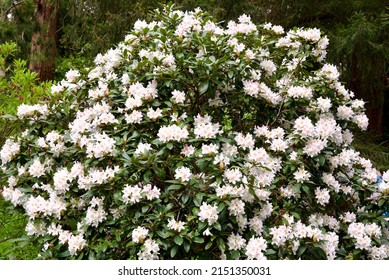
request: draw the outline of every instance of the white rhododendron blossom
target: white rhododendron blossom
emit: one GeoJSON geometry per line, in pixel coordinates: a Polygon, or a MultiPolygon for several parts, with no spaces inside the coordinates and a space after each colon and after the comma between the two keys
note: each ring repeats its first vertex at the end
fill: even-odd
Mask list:
{"type": "Polygon", "coordinates": [[[18,117],[22,119],[25,118],[32,117],[30,118],[34,119],[37,117],[41,118],[45,118],[49,113],[48,107],[46,104],[42,105],[37,104],[35,105],[27,105],[23,104],[19,106],[17,112],[18,117]]]}
{"type": "Polygon", "coordinates": [[[124,188],[122,194],[123,192],[122,198],[124,203],[130,203],[132,204],[137,203],[141,201],[141,199],[145,198],[148,200],[152,200],[158,198],[160,195],[160,189],[150,184],[142,185],[143,184],[139,184],[137,185],[133,185],[135,186],[128,185],[124,188]]]}
{"type": "Polygon", "coordinates": [[[186,167],[179,167],[175,172],[174,178],[183,182],[189,181],[190,179],[193,175],[190,169],[186,167]]]}
{"type": "Polygon", "coordinates": [[[185,100],[185,93],[181,91],[175,90],[172,93],[173,101],[176,103],[183,103],[185,100]]]}
{"type": "Polygon", "coordinates": [[[316,188],[315,191],[315,196],[318,204],[324,205],[328,203],[330,198],[329,190],[325,189],[316,188]]]}
{"type": "Polygon", "coordinates": [[[308,87],[297,86],[293,86],[288,89],[288,96],[294,98],[302,98],[311,99],[313,95],[312,89],[308,87]]]}
{"type": "Polygon", "coordinates": [[[301,183],[308,180],[311,176],[311,174],[303,168],[301,167],[292,175],[294,175],[294,179],[299,183],[301,183]]]}
{"type": "Polygon", "coordinates": [[[189,133],[186,127],[180,128],[180,127],[176,125],[172,125],[170,126],[164,126],[160,128],[157,136],[158,136],[160,141],[162,142],[175,141],[182,141],[188,138],[189,133]]]}
{"type": "Polygon", "coordinates": [[[200,206],[199,219],[201,221],[207,221],[209,225],[211,225],[215,223],[217,221],[218,217],[217,211],[217,207],[216,205],[212,205],[214,206],[204,203],[200,206]]]}
{"type": "Polygon", "coordinates": [[[205,115],[204,117],[197,115],[194,120],[194,134],[195,134],[197,138],[215,138],[216,136],[220,131],[220,125],[217,123],[213,123],[211,122],[211,118],[209,115],[205,115]]]}
{"type": "Polygon", "coordinates": [[[146,237],[148,236],[149,230],[143,227],[139,226],[132,232],[132,238],[133,242],[138,243],[143,243],[146,237]]]}
{"type": "Polygon", "coordinates": [[[168,228],[169,228],[178,232],[182,231],[185,227],[185,222],[180,221],[176,221],[173,217],[171,220],[170,218],[168,225],[167,224],[168,228]]]}
{"type": "Polygon", "coordinates": [[[70,255],[76,255],[78,251],[82,250],[86,245],[86,240],[80,235],[75,235],[77,236],[72,235],[68,240],[69,248],[70,255]]]}
{"type": "Polygon", "coordinates": [[[230,250],[239,250],[245,247],[246,243],[246,241],[243,237],[239,235],[231,234],[228,238],[228,244],[227,244],[230,250]]]}
{"type": "Polygon", "coordinates": [[[266,240],[262,237],[256,238],[252,237],[248,242],[247,246],[246,247],[246,255],[248,259],[266,260],[267,259],[265,255],[264,256],[264,251],[265,251],[267,247],[266,240]]]}
{"type": "Polygon", "coordinates": [[[362,100],[354,99],[354,94],[343,85],[338,68],[326,62],[328,39],[318,28],[296,28],[289,31],[270,23],[255,25],[247,14],[222,26],[200,9],[182,12],[171,6],[166,6],[157,11],[153,22],[138,20],[123,41],[105,53],[97,55],[91,68],[69,70],[62,81],[50,88],[55,98],[45,104],[21,105],[17,110],[19,131],[7,139],[1,149],[1,196],[27,215],[26,234],[43,246],[39,258],[96,259],[299,259],[389,259],[389,221],[383,216],[389,209],[389,171],[382,170],[382,179],[372,163],[353,149],[353,130],[367,130],[368,121],[362,100]]]}
{"type": "Polygon", "coordinates": [[[38,158],[33,161],[33,163],[29,166],[28,170],[29,174],[33,177],[39,178],[40,177],[43,175],[44,175],[45,169],[44,163],[43,165],[38,158]]]}
{"type": "Polygon", "coordinates": [[[134,155],[138,155],[147,153],[148,152],[152,150],[150,149],[152,149],[150,144],[146,143],[139,143],[139,146],[138,144],[136,151],[135,149],[134,155]]]}
{"type": "Polygon", "coordinates": [[[141,249],[137,254],[139,260],[154,260],[158,259],[158,253],[160,249],[158,244],[155,240],[149,239],[148,239],[144,242],[144,246],[141,249]]]}
{"type": "Polygon", "coordinates": [[[19,153],[20,149],[20,144],[10,139],[7,139],[0,152],[1,159],[2,161],[2,166],[10,161],[19,153]]]}
{"type": "Polygon", "coordinates": [[[96,209],[93,207],[89,207],[86,214],[85,220],[86,224],[96,227],[102,222],[106,219],[106,217],[107,213],[101,208],[103,207],[99,207],[96,209]]]}

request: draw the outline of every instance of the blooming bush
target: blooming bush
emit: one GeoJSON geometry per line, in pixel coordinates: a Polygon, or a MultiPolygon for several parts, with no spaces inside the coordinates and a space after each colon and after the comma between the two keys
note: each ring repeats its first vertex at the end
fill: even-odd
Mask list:
{"type": "Polygon", "coordinates": [[[364,113],[364,101],[353,99],[353,94],[341,84],[336,67],[325,62],[327,39],[319,30],[298,28],[285,32],[282,27],[270,24],[254,25],[248,16],[242,15],[237,22],[229,22],[227,28],[222,28],[201,10],[185,13],[169,7],[155,12],[156,22],[137,21],[131,33],[116,48],[96,57],[94,68],[68,71],[65,79],[52,87],[53,101],[49,104],[19,107],[17,115],[27,129],[17,137],[8,139],[1,152],[4,183],[3,196],[28,215],[27,234],[35,237],[42,247],[41,258],[137,259],[245,259],[387,259],[389,255],[387,222],[381,214],[388,205],[389,172],[383,173],[383,181],[377,186],[377,172],[369,160],[363,158],[351,146],[353,138],[351,129],[367,129],[368,121],[364,113]]]}

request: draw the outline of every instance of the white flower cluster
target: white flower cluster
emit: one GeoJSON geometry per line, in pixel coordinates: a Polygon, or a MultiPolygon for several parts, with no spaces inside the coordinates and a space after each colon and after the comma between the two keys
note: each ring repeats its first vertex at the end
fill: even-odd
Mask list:
{"type": "Polygon", "coordinates": [[[336,255],[336,251],[339,243],[339,239],[336,232],[329,231],[325,233],[316,225],[312,224],[307,226],[299,221],[295,223],[293,221],[289,226],[283,225],[271,228],[272,240],[272,244],[279,246],[284,246],[287,242],[293,245],[293,253],[296,254],[298,249],[300,246],[303,239],[308,238],[312,240],[315,243],[319,241],[323,241],[320,246],[326,254],[328,259],[334,259],[336,255]]]}
{"type": "Polygon", "coordinates": [[[46,118],[49,113],[49,112],[47,104],[41,105],[40,104],[30,105],[23,104],[19,106],[17,110],[17,116],[22,119],[28,117],[32,119],[35,119],[35,117],[42,118],[46,118]]]}
{"type": "Polygon", "coordinates": [[[132,238],[133,242],[138,243],[143,243],[147,236],[148,236],[149,230],[141,226],[140,226],[133,230],[132,234],[132,238]]]}
{"type": "Polygon", "coordinates": [[[303,98],[310,99],[313,97],[313,93],[311,88],[300,86],[293,86],[289,88],[288,92],[287,92],[289,97],[296,98],[303,98]]]}
{"type": "Polygon", "coordinates": [[[371,224],[365,224],[357,222],[354,222],[349,225],[348,229],[348,233],[351,237],[356,239],[355,249],[367,250],[370,251],[374,258],[387,258],[389,253],[388,246],[381,246],[382,250],[377,248],[372,245],[372,238],[374,237],[378,238],[382,236],[382,233],[380,227],[373,223],[371,224]]]}
{"type": "Polygon", "coordinates": [[[158,259],[158,254],[160,249],[158,244],[155,240],[149,239],[147,239],[144,243],[143,248],[138,252],[137,257],[138,255],[139,260],[154,260],[158,259]]]}
{"type": "Polygon", "coordinates": [[[188,167],[179,167],[181,168],[177,168],[175,172],[174,178],[181,181],[181,182],[185,182],[189,181],[192,177],[193,175],[191,171],[188,167]]]}
{"type": "Polygon", "coordinates": [[[52,131],[47,134],[45,138],[42,137],[38,138],[37,142],[36,142],[38,146],[44,149],[48,148],[51,153],[52,153],[54,157],[58,157],[60,154],[64,152],[66,148],[65,146],[64,139],[63,135],[61,135],[57,132],[56,131],[52,131]]]}
{"type": "Polygon", "coordinates": [[[20,151],[20,144],[10,139],[7,139],[0,152],[0,156],[2,161],[2,165],[4,165],[12,160],[20,151]]]}
{"type": "Polygon", "coordinates": [[[228,24],[228,28],[227,33],[230,34],[235,35],[240,33],[247,34],[258,31],[257,30],[257,26],[251,22],[251,20],[250,16],[243,14],[245,15],[241,15],[238,19],[238,23],[231,21],[228,24]]]}
{"type": "Polygon", "coordinates": [[[315,190],[315,198],[317,199],[317,203],[323,205],[323,206],[327,204],[329,202],[330,196],[329,190],[325,189],[317,188],[315,190]]]}
{"type": "Polygon", "coordinates": [[[135,150],[134,155],[146,154],[148,152],[152,150],[151,145],[147,143],[141,143],[143,142],[139,143],[137,149],[135,150]]]}
{"type": "Polygon", "coordinates": [[[194,120],[194,133],[196,138],[202,138],[206,139],[215,138],[220,132],[220,124],[211,122],[212,118],[208,115],[203,116],[197,115],[194,120]]]}
{"type": "MultiPolygon", "coordinates": [[[[282,100],[282,98],[280,94],[276,92],[272,91],[272,89],[268,87],[265,83],[253,80],[245,80],[244,83],[244,91],[247,95],[258,98],[262,98],[264,99],[271,104],[279,104],[282,100]]],[[[271,61],[267,60],[268,61],[262,61],[267,63],[261,63],[262,67],[266,67],[264,71],[267,71],[268,75],[272,75],[276,70],[274,65],[271,61]]],[[[254,76],[258,76],[255,78],[259,79],[261,77],[258,75],[254,74],[254,76]]]]}
{"type": "Polygon", "coordinates": [[[144,184],[139,184],[135,185],[128,185],[123,189],[123,193],[122,198],[124,203],[128,203],[133,204],[137,203],[141,201],[141,199],[146,198],[147,200],[151,200],[159,198],[160,194],[160,189],[150,184],[142,185],[144,184]]]}
{"type": "Polygon", "coordinates": [[[24,207],[26,210],[27,215],[33,219],[40,214],[42,214],[45,216],[54,216],[60,219],[61,215],[61,212],[66,209],[66,203],[62,199],[58,197],[53,193],[48,200],[45,199],[41,196],[31,197],[25,202],[24,207]]]}
{"type": "Polygon", "coordinates": [[[182,128],[175,124],[168,126],[163,126],[159,129],[158,133],[158,137],[161,142],[178,141],[182,141],[188,138],[189,133],[186,127],[182,128]]]}
{"type": "Polygon", "coordinates": [[[173,230],[178,232],[182,231],[185,227],[185,222],[179,221],[177,221],[173,218],[171,218],[168,223],[167,227],[173,230]]]}
{"type": "Polygon", "coordinates": [[[214,224],[217,220],[218,219],[217,206],[215,205],[210,205],[204,202],[203,203],[200,207],[200,210],[198,214],[199,216],[199,220],[202,221],[207,221],[209,225],[210,225],[214,224]]]}
{"type": "Polygon", "coordinates": [[[93,197],[91,201],[90,200],[90,205],[87,210],[85,219],[85,223],[94,227],[96,227],[101,223],[107,218],[107,213],[104,209],[103,199],[99,198],[93,197]]]}

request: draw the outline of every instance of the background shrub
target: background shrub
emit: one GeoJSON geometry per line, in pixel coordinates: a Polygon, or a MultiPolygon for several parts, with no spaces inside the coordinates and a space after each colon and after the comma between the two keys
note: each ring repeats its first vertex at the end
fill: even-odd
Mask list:
{"type": "Polygon", "coordinates": [[[296,29],[285,32],[282,27],[269,24],[255,26],[248,16],[243,15],[223,29],[201,10],[183,13],[169,6],[155,13],[155,22],[136,21],[132,32],[116,48],[96,57],[94,68],[67,71],[65,79],[50,88],[53,95],[50,103],[18,106],[17,117],[24,124],[21,134],[7,140],[1,151],[3,178],[7,183],[3,190],[3,196],[18,208],[24,209],[29,219],[25,230],[42,245],[41,258],[138,259],[215,259],[219,258],[278,259],[383,259],[388,258],[387,223],[382,214],[388,205],[389,172],[384,173],[382,182],[377,185],[377,170],[351,147],[353,136],[350,129],[367,129],[368,120],[364,113],[364,102],[356,99],[339,81],[336,67],[325,62],[327,39],[318,29],[296,29]]]}

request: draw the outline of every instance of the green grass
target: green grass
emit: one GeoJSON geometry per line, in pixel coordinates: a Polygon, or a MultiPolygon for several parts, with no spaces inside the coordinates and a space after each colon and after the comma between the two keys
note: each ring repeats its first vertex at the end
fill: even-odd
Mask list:
{"type": "Polygon", "coordinates": [[[14,211],[10,208],[11,204],[7,202],[0,196],[0,260],[11,259],[34,259],[38,256],[39,251],[35,246],[30,243],[28,238],[26,238],[25,233],[25,226],[27,222],[27,218],[23,215],[14,211]]]}

